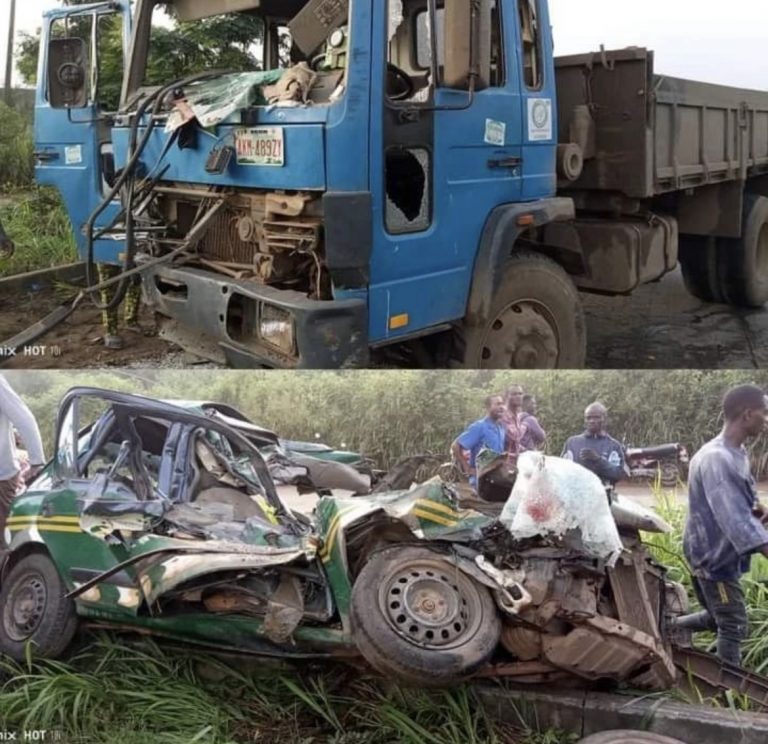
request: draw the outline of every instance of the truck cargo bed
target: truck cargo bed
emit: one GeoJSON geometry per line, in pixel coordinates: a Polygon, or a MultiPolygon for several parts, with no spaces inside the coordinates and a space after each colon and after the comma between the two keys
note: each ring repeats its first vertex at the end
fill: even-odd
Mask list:
{"type": "Polygon", "coordinates": [[[562,189],[617,192],[631,198],[643,199],[709,184],[742,180],[768,172],[768,92],[741,89],[656,75],[653,68],[654,54],[646,49],[631,48],[622,50],[564,57],[555,60],[558,97],[559,140],[563,144],[580,140],[586,149],[584,172],[577,181],[561,183],[562,189]],[[588,131],[584,124],[587,109],[592,116],[588,131]]]}

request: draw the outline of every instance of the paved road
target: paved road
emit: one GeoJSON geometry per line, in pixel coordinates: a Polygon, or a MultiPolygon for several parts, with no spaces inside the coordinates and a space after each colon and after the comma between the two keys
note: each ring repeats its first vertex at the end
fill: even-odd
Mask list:
{"type": "Polygon", "coordinates": [[[588,367],[604,369],[650,369],[743,369],[768,368],[768,309],[748,311],[725,306],[703,304],[687,293],[679,270],[658,283],[643,287],[628,298],[610,298],[584,295],[588,321],[589,344],[588,367]]]}

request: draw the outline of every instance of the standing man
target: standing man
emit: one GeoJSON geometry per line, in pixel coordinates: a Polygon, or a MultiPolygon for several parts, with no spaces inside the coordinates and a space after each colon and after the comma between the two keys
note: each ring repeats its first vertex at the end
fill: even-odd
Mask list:
{"type": "Polygon", "coordinates": [[[523,429],[523,435],[521,439],[521,452],[536,450],[540,449],[544,444],[546,440],[546,435],[537,418],[537,402],[535,397],[530,394],[525,394],[522,399],[522,412],[518,418],[523,429]]]}
{"type": "Polygon", "coordinates": [[[10,386],[4,377],[0,374],[0,545],[3,544],[6,519],[13,499],[23,486],[24,482],[21,476],[21,465],[18,458],[14,435],[15,426],[27,449],[30,465],[28,479],[32,478],[42,469],[45,459],[42,443],[37,423],[29,408],[10,386]]]}
{"type": "Polygon", "coordinates": [[[522,386],[518,385],[513,385],[508,388],[506,395],[506,408],[503,420],[506,427],[506,450],[511,465],[515,467],[518,456],[523,452],[522,443],[525,432],[521,422],[521,416],[523,412],[522,405],[524,394],[522,386]]]}
{"type": "Polygon", "coordinates": [[[691,460],[689,479],[689,511],[684,537],[684,553],[692,569],[694,590],[704,610],[678,619],[676,625],[690,631],[717,631],[717,654],[721,660],[736,665],[741,664],[741,643],[747,637],[748,629],[745,599],[740,584],[740,577],[749,570],[752,555],[758,552],[768,557],[768,532],[765,527],[766,513],[758,501],[745,442],[760,435],[768,417],[768,402],[762,389],[751,385],[734,388],[727,393],[723,401],[724,428],[720,435],[706,444],[691,460]]]}
{"type": "Polygon", "coordinates": [[[475,487],[477,483],[476,458],[481,449],[485,448],[501,454],[505,452],[506,428],[503,419],[505,412],[504,398],[499,395],[492,395],[485,399],[486,416],[470,425],[451,445],[451,450],[454,460],[464,475],[468,476],[470,484],[475,487]],[[469,451],[469,461],[464,456],[464,450],[469,451]]]}
{"type": "Polygon", "coordinates": [[[592,471],[606,483],[612,485],[628,476],[623,448],[621,444],[607,433],[608,410],[603,404],[596,402],[585,409],[585,430],[583,434],[571,437],[566,443],[562,457],[573,461],[592,471]]]}

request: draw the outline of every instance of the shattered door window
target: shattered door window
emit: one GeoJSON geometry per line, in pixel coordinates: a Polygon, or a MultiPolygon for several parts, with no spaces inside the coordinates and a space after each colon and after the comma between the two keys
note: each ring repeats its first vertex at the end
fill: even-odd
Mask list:
{"type": "Polygon", "coordinates": [[[386,208],[385,212],[387,231],[392,234],[418,232],[426,230],[431,225],[431,154],[426,148],[414,147],[392,147],[387,150],[385,160],[386,208]]]}

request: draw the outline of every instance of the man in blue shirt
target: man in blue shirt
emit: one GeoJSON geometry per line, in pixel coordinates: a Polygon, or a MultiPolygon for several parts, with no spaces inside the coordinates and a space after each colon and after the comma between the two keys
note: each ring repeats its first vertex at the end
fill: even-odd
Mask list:
{"type": "Polygon", "coordinates": [[[745,442],[760,435],[768,418],[768,401],[763,390],[754,386],[742,386],[728,391],[723,403],[725,425],[722,433],[699,450],[691,461],[689,477],[689,511],[684,537],[684,553],[692,569],[694,589],[704,611],[677,619],[677,626],[690,631],[717,631],[717,653],[721,660],[737,665],[741,664],[741,643],[747,637],[748,625],[745,599],[740,584],[740,577],[749,570],[752,555],[758,552],[768,557],[768,532],[763,523],[766,514],[758,501],[745,442]]]}
{"type": "Polygon", "coordinates": [[[614,484],[628,475],[625,462],[624,449],[619,442],[607,434],[607,408],[597,401],[585,409],[585,433],[569,438],[563,452],[562,457],[573,461],[592,471],[606,483],[614,484]]]}
{"type": "Polygon", "coordinates": [[[476,487],[476,458],[480,450],[484,448],[500,454],[506,452],[506,428],[503,420],[506,410],[503,396],[494,395],[486,398],[486,417],[477,421],[469,426],[450,446],[454,461],[466,476],[468,476],[471,484],[476,487]],[[469,451],[469,462],[464,458],[464,451],[469,451]]]}

